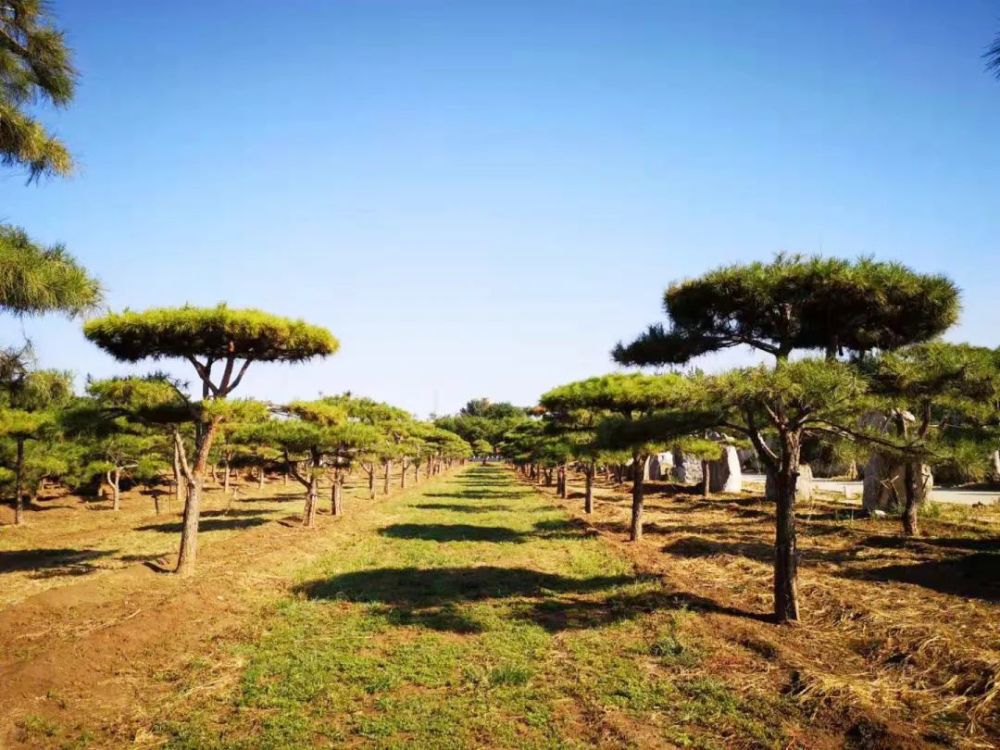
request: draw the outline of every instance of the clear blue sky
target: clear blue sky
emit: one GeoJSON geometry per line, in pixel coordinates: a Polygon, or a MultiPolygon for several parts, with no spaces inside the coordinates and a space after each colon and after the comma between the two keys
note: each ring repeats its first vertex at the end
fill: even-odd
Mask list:
{"type": "MultiPolygon", "coordinates": [[[[527,404],[551,385],[613,369],[607,351],[660,316],[660,297],[667,283],[726,262],[766,258],[779,249],[899,259],[922,271],[946,271],[964,290],[964,315],[952,338],[1000,345],[1000,84],[985,73],[980,55],[1000,27],[1000,2],[715,2],[327,0],[148,1],[63,2],[53,6],[74,47],[82,81],[70,109],[45,117],[79,156],[79,175],[26,188],[19,174],[0,177],[0,218],[22,225],[41,241],[63,241],[106,284],[110,308],[226,302],[295,316],[327,326],[342,340],[342,352],[324,362],[297,367],[256,366],[245,379],[245,394],[280,399],[354,390],[427,414],[436,404],[443,413],[480,394],[527,404]]],[[[83,340],[78,324],[57,319],[5,321],[3,340],[24,331],[36,341],[42,364],[103,376],[127,371],[83,340]]]]}

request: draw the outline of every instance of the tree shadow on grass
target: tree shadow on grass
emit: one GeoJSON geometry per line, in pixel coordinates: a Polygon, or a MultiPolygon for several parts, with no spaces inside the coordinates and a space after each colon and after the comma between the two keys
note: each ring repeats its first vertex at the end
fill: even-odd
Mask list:
{"type": "Polygon", "coordinates": [[[431,510],[440,510],[463,513],[508,512],[514,510],[508,506],[494,504],[488,505],[452,504],[446,503],[419,503],[413,506],[418,509],[431,510]]]}
{"type": "Polygon", "coordinates": [[[386,568],[353,572],[301,584],[295,591],[311,599],[330,599],[371,604],[392,624],[417,625],[432,629],[461,633],[477,633],[484,629],[471,612],[463,612],[463,605],[476,602],[510,600],[509,617],[538,625],[550,632],[600,627],[666,609],[686,608],[766,621],[769,617],[724,606],[712,600],[684,592],[655,591],[633,592],[622,588],[659,582],[658,578],[650,576],[620,575],[577,578],[527,569],[481,566],[477,567],[417,568],[386,568]]]}
{"type": "Polygon", "coordinates": [[[505,490],[503,491],[479,489],[459,489],[446,492],[431,492],[423,493],[423,497],[436,498],[465,499],[475,500],[480,499],[518,499],[527,497],[529,493],[515,490],[509,491],[505,490]]]}
{"type": "Polygon", "coordinates": [[[533,526],[535,536],[546,539],[580,539],[598,536],[598,531],[580,519],[556,519],[536,522],[533,526]]]}
{"type": "Polygon", "coordinates": [[[467,524],[394,524],[378,530],[382,536],[399,539],[445,542],[471,541],[476,542],[505,542],[522,543],[527,541],[528,535],[507,527],[491,526],[482,526],[467,524]]]}
{"type": "Polygon", "coordinates": [[[892,565],[875,568],[853,569],[842,573],[843,577],[858,580],[891,583],[903,583],[921,586],[942,593],[967,598],[975,598],[990,602],[1000,602],[1000,554],[985,552],[975,552],[963,556],[906,564],[892,565]]]}
{"type": "MultiPolygon", "coordinates": [[[[269,523],[269,519],[258,517],[233,517],[211,517],[200,521],[199,528],[200,532],[207,532],[223,530],[232,530],[255,527],[269,523]]],[[[135,527],[135,531],[153,531],[161,533],[178,533],[182,530],[183,521],[163,524],[151,524],[135,527]]]]}
{"type": "Polygon", "coordinates": [[[38,571],[35,577],[45,577],[63,575],[83,575],[95,569],[94,560],[111,555],[116,550],[75,549],[71,548],[37,548],[25,550],[0,551],[0,574],[24,571],[38,571]]]}

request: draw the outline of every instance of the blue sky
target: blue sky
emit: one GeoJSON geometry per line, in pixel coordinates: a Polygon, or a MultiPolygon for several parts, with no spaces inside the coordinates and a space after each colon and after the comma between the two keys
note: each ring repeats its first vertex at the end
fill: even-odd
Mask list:
{"type": "MultiPolygon", "coordinates": [[[[243,393],[277,400],[350,390],[425,413],[451,411],[475,395],[531,404],[549,386],[613,369],[607,351],[660,317],[660,298],[666,284],[726,262],[768,258],[778,249],[901,260],[922,271],[946,272],[963,288],[964,313],[951,338],[998,346],[1000,203],[1000,83],[984,72],[981,54],[1000,27],[999,2],[713,2],[329,0],[175,2],[61,1],[53,8],[67,32],[82,78],[71,108],[44,116],[80,160],[77,176],[26,187],[18,173],[0,176],[0,219],[23,225],[40,241],[61,241],[104,282],[110,308],[217,303],[254,306],[325,325],[343,341],[340,353],[320,363],[250,368],[243,393]]],[[[34,340],[43,364],[102,376],[129,371],[83,340],[77,321],[4,319],[4,340],[25,333],[34,340]]],[[[747,352],[731,352],[708,366],[747,361],[747,352]]]]}

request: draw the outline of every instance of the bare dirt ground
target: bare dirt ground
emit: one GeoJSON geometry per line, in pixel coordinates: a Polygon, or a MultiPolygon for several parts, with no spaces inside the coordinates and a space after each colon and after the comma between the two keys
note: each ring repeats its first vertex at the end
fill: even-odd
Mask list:
{"type": "MultiPolygon", "coordinates": [[[[572,477],[567,500],[555,500],[635,560],[642,571],[658,575],[695,612],[711,656],[706,667],[746,694],[786,695],[815,727],[840,736],[847,747],[891,748],[942,747],[998,747],[1000,734],[1000,510],[997,506],[935,507],[922,519],[922,538],[902,540],[898,519],[867,519],[831,498],[799,505],[801,625],[779,627],[770,622],[774,525],[772,503],[749,493],[704,499],[686,488],[651,482],[646,494],[646,537],[638,546],[625,541],[630,504],[629,487],[599,483],[593,515],[582,513],[582,478],[572,477]]],[[[813,740],[806,736],[803,745],[814,748],[813,740]]]]}
{"type": "MultiPolygon", "coordinates": [[[[232,500],[217,490],[205,493],[197,577],[186,582],[156,570],[158,566],[172,567],[179,539],[180,507],[156,516],[151,499],[135,492],[124,495],[120,512],[109,511],[107,502],[95,503],[64,494],[41,499],[28,515],[28,526],[0,528],[0,722],[0,747],[35,747],[55,724],[69,729],[120,720],[123,728],[135,725],[134,716],[156,704],[155,690],[164,690],[162,674],[193,658],[210,643],[245,628],[263,604],[292,584],[292,573],[310,560],[337,547],[357,531],[352,519],[373,506],[356,475],[345,490],[345,518],[333,519],[324,507],[316,530],[299,527],[303,495],[297,484],[273,480],[263,490],[246,483],[232,500]]],[[[116,738],[124,745],[143,738],[123,736],[116,738]]],[[[398,473],[393,480],[393,492],[398,491],[398,473]]]]}

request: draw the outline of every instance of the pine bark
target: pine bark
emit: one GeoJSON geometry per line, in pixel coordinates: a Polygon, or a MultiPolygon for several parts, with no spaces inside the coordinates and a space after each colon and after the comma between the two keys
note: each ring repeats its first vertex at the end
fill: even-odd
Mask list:
{"type": "Polygon", "coordinates": [[[634,454],[633,463],[632,506],[630,528],[630,540],[634,542],[641,541],[643,532],[644,481],[644,471],[643,462],[639,454],[634,454]]]}

